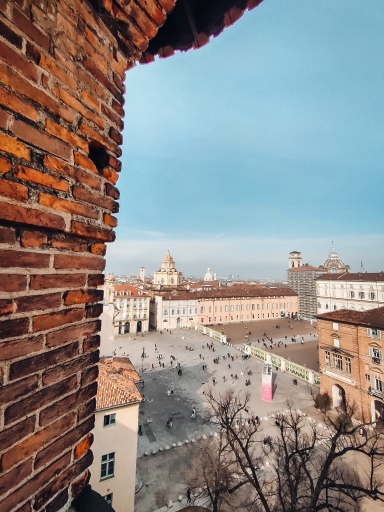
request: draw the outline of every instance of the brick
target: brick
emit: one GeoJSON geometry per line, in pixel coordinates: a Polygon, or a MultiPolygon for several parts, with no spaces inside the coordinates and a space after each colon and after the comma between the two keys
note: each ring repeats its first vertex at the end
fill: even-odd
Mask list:
{"type": "MultiPolygon", "coordinates": [[[[97,390],[97,384],[93,378],[90,385],[86,387],[86,385],[75,392],[55,402],[41,411],[39,417],[39,423],[41,426],[45,426],[51,423],[68,411],[77,409],[78,405],[95,397],[97,390]]],[[[91,410],[91,406],[88,401],[86,409],[91,413],[84,415],[83,419],[94,412],[95,408],[91,410]]],[[[95,366],[98,370],[97,364],[96,366],[95,366]]]]}
{"type": "MultiPolygon", "coordinates": [[[[105,267],[105,260],[101,258],[97,257],[86,257],[67,255],[61,255],[59,254],[54,256],[54,269],[68,269],[79,270],[83,269],[94,270],[102,272],[105,267]]],[[[1,256],[1,250],[0,253],[1,256]]]]}
{"type": "Polygon", "coordinates": [[[0,339],[5,338],[9,338],[23,335],[28,333],[29,327],[29,318],[20,318],[18,319],[6,320],[0,322],[0,339]]]}
{"type": "Polygon", "coordinates": [[[51,229],[64,230],[66,226],[64,218],[52,213],[48,213],[16,205],[12,205],[7,203],[0,203],[0,219],[12,222],[49,228],[51,229]]]}
{"type": "Polygon", "coordinates": [[[46,336],[46,343],[47,347],[53,347],[59,345],[99,332],[101,328],[101,324],[100,319],[96,321],[84,323],[80,325],[75,325],[71,326],[52,332],[48,333],[46,336]]]}
{"type": "MultiPolygon", "coordinates": [[[[55,157],[51,155],[46,155],[44,158],[44,165],[48,168],[67,177],[71,177],[76,181],[83,184],[87,185],[97,190],[101,190],[101,181],[99,177],[92,174],[81,169],[78,169],[68,164],[62,160],[55,157]]],[[[76,160],[76,154],[79,153],[75,153],[75,162],[76,160]]],[[[97,175],[97,171],[95,167],[95,172],[97,175]]]]}
{"type": "Polygon", "coordinates": [[[73,197],[76,199],[93,204],[106,209],[113,213],[117,213],[118,209],[118,204],[110,198],[101,195],[91,190],[83,188],[84,187],[74,186],[73,189],[73,197]]]}
{"type": "Polygon", "coordinates": [[[32,459],[28,459],[8,473],[4,474],[0,477],[0,496],[4,494],[10,490],[14,486],[15,482],[20,483],[32,473],[32,459]]]}
{"type": "MultiPolygon", "coordinates": [[[[82,370],[83,369],[98,362],[99,358],[98,350],[94,352],[62,363],[54,368],[48,369],[43,372],[42,379],[43,385],[49,385],[54,383],[82,370]]],[[[78,343],[76,343],[77,347],[78,349],[78,343]]]]}
{"type": "MultiPolygon", "coordinates": [[[[13,383],[8,384],[0,388],[0,405],[8,404],[23,397],[28,394],[37,389],[39,384],[37,375],[33,375],[29,377],[18,381],[13,383]]],[[[25,415],[25,411],[21,409],[20,416],[15,419],[19,419],[25,415]]],[[[17,406],[17,403],[14,405],[17,406]]]]}
{"type": "Polygon", "coordinates": [[[88,286],[91,287],[96,287],[104,285],[105,277],[105,275],[103,274],[90,274],[88,277],[88,286]]]}
{"type": "MultiPolygon", "coordinates": [[[[25,413],[32,414],[38,409],[56,400],[60,396],[66,395],[75,389],[77,384],[77,379],[75,375],[63,381],[61,381],[51,386],[41,389],[30,396],[21,400],[14,404],[7,407],[4,414],[5,425],[8,425],[16,421],[25,416],[25,413]]],[[[35,375],[23,380],[27,381],[33,378],[38,379],[35,375]]],[[[20,382],[17,382],[11,385],[15,386],[20,382]]]]}
{"type": "Polygon", "coordinates": [[[0,179],[0,187],[1,195],[6,197],[12,199],[20,201],[24,201],[28,200],[28,188],[24,185],[14,182],[2,179],[0,179]]]}
{"type": "Polygon", "coordinates": [[[71,412],[56,421],[49,426],[37,432],[33,435],[22,441],[17,445],[12,447],[12,449],[2,455],[1,460],[1,466],[3,471],[6,471],[16,464],[29,457],[46,445],[69,430],[74,426],[76,418],[75,413],[71,412]]]}
{"type": "Polygon", "coordinates": [[[105,187],[105,191],[106,195],[118,200],[120,196],[119,190],[115,187],[109,183],[106,183],[105,187]]]}
{"type": "Polygon", "coordinates": [[[24,166],[16,165],[14,171],[14,176],[20,179],[33,182],[51,188],[65,192],[67,192],[69,188],[69,182],[63,179],[56,178],[49,174],[41,172],[37,170],[24,166]]]}
{"type": "MultiPolygon", "coordinates": [[[[105,125],[104,120],[96,113],[92,111],[86,107],[77,99],[73,95],[69,93],[64,89],[54,86],[52,89],[53,94],[57,97],[77,113],[81,114],[81,116],[91,121],[100,128],[104,129],[105,125]]],[[[87,146],[83,151],[88,152],[87,146]]]]}
{"type": "Polygon", "coordinates": [[[25,297],[16,298],[15,301],[17,308],[17,312],[41,311],[60,308],[62,304],[61,293],[50,293],[52,294],[38,295],[33,296],[29,295],[25,297]]]}
{"type": "Polygon", "coordinates": [[[85,455],[86,453],[91,447],[93,443],[93,435],[92,433],[88,433],[84,439],[77,444],[74,450],[74,459],[78,459],[85,455]]]}
{"type": "Polygon", "coordinates": [[[54,457],[56,454],[64,452],[67,448],[75,443],[91,430],[94,426],[94,419],[92,416],[80,425],[52,443],[47,447],[41,450],[37,455],[35,461],[35,468],[38,469],[40,468],[54,457]]]}
{"type": "MultiPolygon", "coordinates": [[[[7,112],[3,111],[5,110],[0,109],[0,128],[4,130],[8,130],[9,128],[10,121],[12,120],[12,116],[7,112]]],[[[0,172],[4,172],[6,171],[2,171],[1,166],[0,164],[0,172]]]]}
{"type": "Polygon", "coordinates": [[[14,229],[12,228],[0,227],[0,243],[8,244],[13,245],[16,241],[16,234],[14,229]]]}
{"type": "Polygon", "coordinates": [[[74,497],[78,495],[86,486],[89,482],[90,478],[90,472],[87,470],[85,473],[78,478],[71,482],[71,496],[74,497]]]}
{"type": "Polygon", "coordinates": [[[61,117],[69,122],[73,122],[74,118],[73,112],[59,104],[57,100],[52,98],[39,88],[35,87],[28,81],[16,74],[10,69],[0,62],[0,75],[2,78],[2,82],[13,90],[15,90],[31,99],[38,104],[42,108],[46,108],[52,113],[61,117]]]}
{"type": "Polygon", "coordinates": [[[71,482],[76,477],[86,470],[93,462],[93,455],[90,450],[85,456],[77,461],[50,484],[41,490],[37,495],[35,499],[35,508],[43,506],[51,497],[54,494],[63,488],[67,487],[67,482],[71,482]]]}
{"type": "Polygon", "coordinates": [[[39,252],[18,251],[6,250],[0,250],[0,267],[4,267],[33,268],[48,268],[50,259],[50,255],[39,252]]]}
{"type": "Polygon", "coordinates": [[[100,335],[93,335],[95,336],[90,336],[86,338],[83,342],[83,351],[84,353],[96,350],[100,347],[100,335]]]}
{"type": "Polygon", "coordinates": [[[34,316],[32,322],[32,326],[33,332],[36,332],[53,328],[72,323],[82,320],[84,317],[84,310],[77,308],[70,309],[66,309],[58,312],[54,312],[42,315],[34,316]]]}
{"type": "Polygon", "coordinates": [[[69,497],[68,489],[64,489],[51,501],[45,506],[45,508],[44,512],[56,512],[60,510],[64,510],[64,506],[68,503],[69,497]]]}
{"type": "Polygon", "coordinates": [[[67,199],[61,199],[51,195],[43,193],[39,193],[39,204],[53,209],[58,210],[77,215],[93,219],[98,219],[99,215],[98,212],[90,207],[77,202],[71,201],[67,199]]]}
{"type": "Polygon", "coordinates": [[[70,89],[72,90],[76,90],[77,86],[76,80],[70,76],[67,69],[63,69],[54,62],[51,58],[46,55],[41,55],[41,58],[39,62],[39,65],[53,75],[70,89]]]}
{"type": "Polygon", "coordinates": [[[31,79],[35,82],[39,81],[38,80],[38,72],[35,64],[30,62],[23,57],[21,53],[12,49],[4,43],[0,41],[0,59],[4,61],[11,66],[22,72],[23,76],[27,78],[31,79]]]}
{"type": "Polygon", "coordinates": [[[80,124],[79,131],[90,139],[96,141],[102,145],[107,147],[111,151],[116,155],[118,146],[113,142],[102,134],[94,129],[87,123],[83,119],[80,124]]]}
{"type": "MultiPolygon", "coordinates": [[[[14,303],[12,299],[0,299],[0,315],[8,315],[13,313],[14,311],[14,303]]],[[[1,348],[1,344],[0,346],[1,348]]]]}
{"type": "Polygon", "coordinates": [[[78,252],[88,252],[88,245],[86,241],[77,237],[61,233],[52,237],[51,242],[52,247],[78,252]]]}
{"type": "Polygon", "coordinates": [[[83,304],[87,303],[98,302],[103,299],[103,290],[86,290],[71,290],[64,293],[63,297],[63,301],[65,305],[83,304]]]}
{"type": "Polygon", "coordinates": [[[96,408],[96,399],[94,398],[85,404],[80,405],[78,409],[78,421],[80,422],[86,418],[93,414],[96,408]]]}
{"type": "Polygon", "coordinates": [[[26,290],[27,284],[27,276],[25,275],[12,274],[6,273],[8,274],[0,274],[0,292],[18,292],[26,290]]]}
{"type": "MultiPolygon", "coordinates": [[[[34,432],[36,419],[34,415],[30,417],[25,419],[13,426],[0,432],[0,442],[1,450],[3,451],[7,449],[13,445],[29,435],[34,432]]],[[[0,496],[2,493],[1,482],[0,484],[0,496]]]]}
{"type": "Polygon", "coordinates": [[[16,46],[19,50],[23,47],[22,46],[23,39],[17,34],[7,25],[0,20],[0,30],[1,36],[14,46],[16,46]]]}
{"type": "Polygon", "coordinates": [[[86,237],[88,239],[95,240],[99,240],[107,242],[113,242],[115,239],[115,234],[112,230],[101,228],[100,227],[75,221],[72,221],[71,226],[71,232],[80,236],[86,237]]]}
{"type": "Polygon", "coordinates": [[[101,106],[101,112],[112,122],[120,129],[118,130],[122,130],[123,126],[123,122],[120,115],[118,114],[112,109],[103,104],[101,106]]]}
{"type": "Polygon", "coordinates": [[[121,133],[114,128],[110,126],[109,135],[118,145],[121,145],[123,142],[123,138],[121,133]]]}
{"type": "Polygon", "coordinates": [[[13,133],[22,140],[23,140],[37,147],[38,149],[46,151],[67,160],[71,159],[72,152],[72,148],[65,143],[40,131],[40,130],[29,125],[22,121],[16,120],[13,125],[13,133]]]}
{"type": "Polygon", "coordinates": [[[91,253],[97,255],[104,256],[106,253],[106,245],[102,243],[91,244],[91,253]]]}
{"type": "Polygon", "coordinates": [[[9,110],[16,112],[29,119],[35,122],[38,118],[38,116],[36,108],[26,101],[21,99],[16,96],[15,91],[11,92],[4,88],[5,87],[0,86],[0,104],[5,106],[9,110]]]}
{"type": "Polygon", "coordinates": [[[46,233],[41,232],[37,231],[31,231],[25,230],[21,232],[21,237],[20,241],[22,246],[25,247],[40,247],[46,244],[47,244],[47,237],[46,233]]]}
{"type": "Polygon", "coordinates": [[[58,124],[49,118],[47,118],[46,123],[46,132],[66,142],[70,145],[81,149],[84,151],[88,151],[88,143],[82,138],[58,124]]]}
{"type": "Polygon", "coordinates": [[[99,111],[100,107],[100,103],[99,99],[90,94],[85,90],[80,91],[80,95],[83,101],[87,103],[93,109],[97,111],[99,111]]]}
{"type": "Polygon", "coordinates": [[[86,281],[86,274],[64,274],[56,273],[54,274],[46,274],[32,275],[30,279],[30,289],[34,290],[70,288],[74,288],[83,287],[86,281]]]}
{"type": "Polygon", "coordinates": [[[19,141],[15,138],[5,134],[0,133],[0,150],[26,160],[31,160],[30,153],[30,149],[23,144],[23,143],[19,141]]]}
{"type": "Polygon", "coordinates": [[[105,213],[103,217],[103,222],[108,225],[112,227],[116,227],[118,222],[116,217],[113,216],[107,213],[105,213]]]}
{"type": "Polygon", "coordinates": [[[30,479],[23,485],[6,497],[1,504],[4,511],[13,510],[18,505],[27,500],[30,496],[34,496],[42,487],[46,485],[52,480],[57,481],[58,476],[70,465],[71,459],[71,453],[65,453],[64,455],[37,474],[37,475],[30,479]]]}
{"type": "Polygon", "coordinates": [[[117,184],[116,183],[118,180],[119,176],[112,168],[108,167],[104,167],[102,171],[102,174],[104,178],[113,184],[117,184]]]}
{"type": "Polygon", "coordinates": [[[29,500],[29,502],[24,503],[21,507],[17,508],[14,512],[32,512],[32,504],[29,500]]]}
{"type": "MultiPolygon", "coordinates": [[[[12,380],[29,375],[50,367],[51,366],[55,366],[55,371],[57,371],[59,366],[66,363],[68,360],[77,356],[79,352],[79,346],[78,341],[59,348],[18,361],[10,365],[9,375],[9,379],[12,380]]],[[[49,383],[43,382],[44,386],[49,383]]]]}
{"type": "Polygon", "coordinates": [[[103,310],[103,304],[92,304],[94,305],[86,306],[86,318],[97,318],[102,314],[103,310]]]}
{"type": "Polygon", "coordinates": [[[97,170],[96,166],[91,159],[82,154],[78,152],[75,152],[74,155],[75,162],[76,164],[85,168],[97,174],[97,170]]]}
{"type": "Polygon", "coordinates": [[[119,92],[115,85],[109,79],[103,72],[98,65],[95,64],[93,60],[93,55],[91,59],[91,57],[85,56],[83,59],[83,66],[91,75],[94,78],[108,90],[117,98],[119,98],[119,92]]]}
{"type": "Polygon", "coordinates": [[[14,359],[23,356],[30,355],[41,350],[44,345],[44,336],[40,335],[32,337],[8,341],[3,341],[0,345],[0,361],[4,361],[10,359],[14,359]]]}
{"type": "Polygon", "coordinates": [[[1,156],[0,157],[0,173],[3,174],[4,174],[10,171],[11,168],[11,164],[10,160],[1,156]]]}
{"type": "Polygon", "coordinates": [[[37,43],[40,47],[47,51],[49,50],[49,39],[47,35],[40,31],[38,27],[20,10],[16,7],[14,7],[13,16],[13,23],[24,33],[33,41],[37,43]]]}

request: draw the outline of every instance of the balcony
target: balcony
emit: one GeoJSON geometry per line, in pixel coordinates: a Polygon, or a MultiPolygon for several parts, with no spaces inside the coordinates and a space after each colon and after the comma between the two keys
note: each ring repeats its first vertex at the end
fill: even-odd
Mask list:
{"type": "Polygon", "coordinates": [[[384,399],[384,392],[379,390],[377,390],[371,387],[369,387],[368,390],[369,394],[376,397],[381,398],[379,399],[384,399]]]}
{"type": "Polygon", "coordinates": [[[381,363],[381,359],[377,357],[372,357],[372,364],[376,365],[380,365],[381,363]]]}

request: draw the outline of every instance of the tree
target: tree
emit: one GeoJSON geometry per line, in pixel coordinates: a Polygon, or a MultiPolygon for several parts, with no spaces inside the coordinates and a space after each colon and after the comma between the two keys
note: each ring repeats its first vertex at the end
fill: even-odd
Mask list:
{"type": "Polygon", "coordinates": [[[246,486],[247,492],[239,493],[247,498],[240,506],[249,510],[271,512],[285,512],[346,511],[355,510],[356,504],[364,497],[384,501],[384,484],[379,475],[384,459],[384,444],[377,430],[369,428],[370,424],[353,423],[354,406],[347,403],[342,410],[323,413],[321,422],[312,420],[288,403],[285,409],[271,417],[270,421],[260,424],[251,417],[249,411],[249,393],[236,393],[232,390],[216,394],[211,387],[205,394],[215,422],[219,428],[218,446],[214,444],[203,451],[202,458],[196,460],[203,478],[199,483],[209,495],[221,497],[215,501],[211,499],[211,505],[215,504],[214,511],[220,511],[234,496],[241,487],[246,486]]]}

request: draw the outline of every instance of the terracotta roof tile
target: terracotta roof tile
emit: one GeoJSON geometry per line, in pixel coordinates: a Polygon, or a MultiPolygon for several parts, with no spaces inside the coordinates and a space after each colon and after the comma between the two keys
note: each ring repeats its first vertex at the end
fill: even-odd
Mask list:
{"type": "Polygon", "coordinates": [[[382,329],[384,328],[384,307],[381,307],[366,311],[360,311],[344,309],[322,314],[316,317],[320,320],[329,320],[337,322],[382,329]]]}
{"type": "Polygon", "coordinates": [[[359,281],[363,282],[376,281],[380,281],[384,282],[384,272],[380,272],[372,273],[365,272],[363,273],[354,273],[332,274],[325,274],[316,279],[319,281],[336,280],[343,281],[359,281]]]}
{"type": "Polygon", "coordinates": [[[140,381],[140,377],[132,364],[128,358],[100,358],[99,366],[98,389],[96,399],[96,410],[101,410],[119,406],[127,405],[141,401],[142,397],[135,384],[140,381]]]}
{"type": "Polygon", "coordinates": [[[191,300],[221,298],[225,299],[230,298],[250,298],[254,297],[255,298],[291,296],[297,296],[296,292],[289,288],[276,287],[276,288],[261,287],[257,285],[253,286],[241,285],[232,286],[214,290],[207,290],[172,293],[166,292],[162,293],[160,292],[155,295],[161,295],[166,300],[191,300]]]}

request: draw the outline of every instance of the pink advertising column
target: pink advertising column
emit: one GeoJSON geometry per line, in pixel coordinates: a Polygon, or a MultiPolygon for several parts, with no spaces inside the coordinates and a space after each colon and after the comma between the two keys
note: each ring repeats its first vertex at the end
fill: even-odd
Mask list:
{"type": "Polygon", "coordinates": [[[272,400],[272,363],[269,361],[265,361],[262,376],[262,400],[265,401],[271,402],[272,400]]]}

